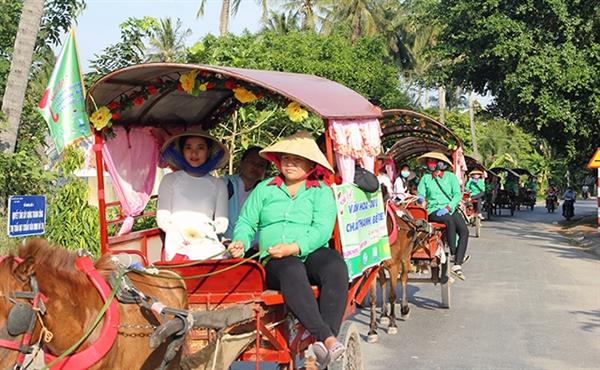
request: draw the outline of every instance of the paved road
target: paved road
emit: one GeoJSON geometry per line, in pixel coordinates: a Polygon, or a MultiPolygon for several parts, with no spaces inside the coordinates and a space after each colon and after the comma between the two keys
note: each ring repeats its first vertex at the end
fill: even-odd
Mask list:
{"type": "MultiPolygon", "coordinates": [[[[463,269],[467,277],[466,282],[456,282],[452,288],[452,304],[450,310],[437,307],[440,297],[439,288],[425,284],[410,285],[411,315],[409,321],[399,321],[399,333],[392,337],[380,329],[380,343],[374,344],[362,343],[365,370],[379,369],[600,369],[600,260],[570,245],[552,230],[551,223],[561,219],[560,213],[548,214],[541,206],[532,211],[519,211],[514,217],[504,216],[484,223],[481,239],[472,238],[469,245],[471,260],[463,269]]],[[[595,212],[595,199],[576,203],[576,214],[591,214],[595,212]]],[[[359,325],[361,333],[367,334],[368,313],[362,310],[354,319],[359,325]]]]}

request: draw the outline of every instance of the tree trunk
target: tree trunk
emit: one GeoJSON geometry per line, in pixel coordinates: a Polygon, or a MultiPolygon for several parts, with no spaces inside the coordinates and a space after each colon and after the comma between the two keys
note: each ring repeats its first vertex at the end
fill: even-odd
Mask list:
{"type": "Polygon", "coordinates": [[[472,141],[473,152],[475,157],[479,159],[478,147],[477,149],[476,133],[474,117],[474,95],[472,91],[469,95],[469,117],[471,133],[472,141]]]}
{"type": "Polygon", "coordinates": [[[446,91],[445,86],[439,86],[438,89],[438,94],[439,114],[439,119],[440,123],[445,124],[445,120],[446,100],[446,91]]]}
{"type": "Polygon", "coordinates": [[[8,152],[14,152],[16,145],[17,137],[27,84],[40,22],[44,7],[44,0],[24,0],[21,17],[20,18],[18,30],[15,40],[9,75],[8,76],[1,109],[7,117],[8,127],[6,131],[1,133],[0,140],[0,150],[8,152]]]}
{"type": "Polygon", "coordinates": [[[220,24],[219,28],[221,36],[225,36],[229,31],[229,27],[230,5],[230,0],[222,0],[222,7],[220,15],[220,24]]]}

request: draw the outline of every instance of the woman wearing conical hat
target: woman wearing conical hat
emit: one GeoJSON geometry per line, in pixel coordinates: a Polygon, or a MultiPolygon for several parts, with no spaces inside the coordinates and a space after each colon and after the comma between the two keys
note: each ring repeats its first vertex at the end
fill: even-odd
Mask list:
{"type": "Polygon", "coordinates": [[[226,185],[222,180],[212,176],[208,172],[226,165],[229,157],[228,149],[214,137],[203,131],[189,131],[172,137],[164,144],[161,153],[162,159],[176,171],[164,176],[159,187],[156,218],[158,226],[166,233],[165,250],[167,259],[195,260],[206,259],[224,250],[217,235],[226,232],[228,224],[228,199],[226,185]]]}
{"type": "Polygon", "coordinates": [[[437,152],[429,152],[419,157],[418,162],[425,167],[428,172],[422,178],[418,187],[418,199],[420,203],[427,201],[427,211],[429,215],[429,221],[445,224],[447,241],[451,252],[454,257],[454,264],[450,272],[462,280],[466,280],[462,270],[462,265],[469,257],[465,258],[469,234],[467,225],[457,209],[462,199],[462,194],[458,180],[454,173],[445,170],[452,167],[452,163],[444,154],[437,152]],[[458,234],[459,240],[457,246],[456,239],[458,234]]]}
{"type": "Polygon", "coordinates": [[[336,205],[332,190],[318,178],[333,170],[309,133],[304,131],[285,138],[260,152],[262,157],[274,163],[279,170],[279,174],[258,184],[244,204],[234,230],[233,241],[228,248],[233,257],[240,257],[249,248],[255,233],[259,232],[260,261],[266,266],[268,288],[281,291],[287,305],[303,325],[318,340],[313,346],[320,367],[325,368],[329,362],[338,359],[344,352],[344,346],[336,339],[343,317],[348,288],[348,273],[346,265],[340,254],[328,246],[336,218],[336,205]],[[320,289],[319,302],[315,298],[310,285],[318,285],[320,289]]]}
{"type": "Polygon", "coordinates": [[[485,195],[485,182],[483,178],[484,174],[482,170],[474,169],[469,174],[469,179],[465,186],[465,191],[470,194],[471,200],[477,200],[477,213],[479,218],[483,219],[481,212],[482,200],[485,195]]]}

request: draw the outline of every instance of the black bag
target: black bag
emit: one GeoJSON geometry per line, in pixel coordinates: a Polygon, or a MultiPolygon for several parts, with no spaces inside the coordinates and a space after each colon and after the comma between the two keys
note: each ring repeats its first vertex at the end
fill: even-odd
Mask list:
{"type": "Polygon", "coordinates": [[[354,184],[359,187],[363,191],[372,193],[379,189],[379,182],[376,176],[372,173],[357,165],[356,164],[355,169],[354,184]]]}

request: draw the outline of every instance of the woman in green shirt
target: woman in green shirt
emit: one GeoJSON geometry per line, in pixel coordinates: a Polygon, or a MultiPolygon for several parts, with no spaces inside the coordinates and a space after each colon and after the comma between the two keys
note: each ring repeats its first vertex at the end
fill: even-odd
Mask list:
{"type": "Polygon", "coordinates": [[[429,221],[446,224],[446,236],[450,251],[454,258],[454,264],[450,271],[461,280],[465,279],[461,266],[469,257],[465,256],[469,235],[468,228],[463,218],[456,209],[462,199],[462,192],[457,177],[450,171],[445,171],[452,166],[451,162],[444,154],[437,152],[428,152],[418,158],[418,162],[426,167],[428,172],[422,178],[418,187],[418,202],[422,203],[426,200],[429,221]],[[456,242],[457,234],[459,238],[458,246],[456,242]]]}
{"type": "Polygon", "coordinates": [[[485,194],[485,183],[483,177],[484,173],[480,170],[475,169],[469,173],[469,179],[466,184],[465,191],[470,194],[471,200],[477,200],[477,212],[479,217],[482,218],[481,211],[482,204],[482,200],[485,194]]]}
{"type": "Polygon", "coordinates": [[[333,170],[309,133],[304,131],[286,138],[260,152],[262,157],[273,162],[281,173],[258,184],[244,204],[234,230],[233,237],[229,250],[233,257],[241,257],[250,246],[255,233],[259,232],[260,261],[265,265],[268,289],[280,290],[287,305],[302,324],[317,340],[313,347],[319,366],[324,369],[330,361],[338,359],[344,352],[344,347],[335,337],[339,331],[344,313],[348,287],[348,272],[345,262],[339,253],[328,247],[336,218],[336,205],[331,188],[320,181],[319,177],[333,170]],[[311,285],[319,285],[320,292],[319,301],[314,296],[311,285]]]}

